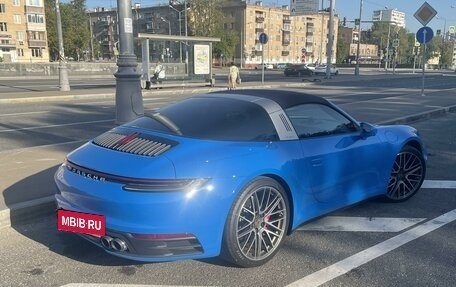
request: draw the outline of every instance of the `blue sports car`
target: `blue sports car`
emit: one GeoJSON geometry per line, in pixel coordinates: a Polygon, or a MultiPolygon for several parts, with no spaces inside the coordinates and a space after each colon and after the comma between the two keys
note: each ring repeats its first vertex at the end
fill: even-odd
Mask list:
{"type": "Polygon", "coordinates": [[[69,154],[54,176],[60,193],[55,196],[59,211],[72,212],[59,215],[59,226],[64,230],[75,232],[114,255],[135,260],[150,262],[213,257],[219,256],[239,266],[246,267],[259,266],[273,257],[288,234],[307,221],[372,197],[380,196],[391,202],[400,202],[413,196],[419,189],[425,177],[427,154],[417,130],[408,126],[376,126],[357,121],[327,100],[320,97],[289,91],[259,90],[239,90],[213,93],[192,97],[162,108],[102,134],[69,154]]]}

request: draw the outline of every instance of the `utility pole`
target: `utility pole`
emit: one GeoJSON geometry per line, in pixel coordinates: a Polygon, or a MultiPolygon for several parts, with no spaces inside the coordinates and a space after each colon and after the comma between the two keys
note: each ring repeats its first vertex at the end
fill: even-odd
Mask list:
{"type": "Polygon", "coordinates": [[[361,22],[362,12],[363,0],[360,0],[360,6],[359,21],[358,34],[357,51],[356,63],[355,70],[355,75],[359,76],[359,64],[360,60],[359,58],[360,54],[360,50],[361,32],[361,22]]]}
{"type": "Polygon", "coordinates": [[[70,87],[68,77],[67,69],[65,61],[64,51],[63,40],[62,26],[61,19],[59,4],[59,0],[56,0],[55,6],[56,14],[57,34],[58,38],[59,54],[59,83],[60,91],[70,91],[70,87]]]}
{"type": "Polygon", "coordinates": [[[93,63],[95,59],[94,58],[94,48],[93,35],[93,31],[92,26],[91,15],[89,11],[89,23],[90,39],[91,55],[91,60],[93,63]]]}
{"type": "Polygon", "coordinates": [[[330,0],[330,8],[329,29],[328,40],[327,51],[327,55],[326,76],[327,80],[331,77],[331,72],[330,74],[331,68],[332,58],[332,54],[334,39],[334,14],[335,0],[330,0]]]}
{"type": "MultiPolygon", "coordinates": [[[[117,0],[118,14],[119,40],[119,55],[117,62],[118,70],[114,75],[116,78],[116,123],[122,124],[132,120],[144,114],[143,99],[142,99],[140,78],[141,74],[137,68],[137,61],[135,53],[134,55],[133,26],[131,4],[131,0],[117,0]]],[[[142,67],[147,69],[150,67],[142,67]]]]}
{"type": "MultiPolygon", "coordinates": [[[[184,0],[184,15],[185,37],[189,36],[188,35],[188,31],[187,16],[187,0],[184,0]]],[[[185,46],[185,56],[186,70],[187,76],[189,73],[189,69],[188,64],[189,66],[188,55],[188,42],[186,39],[185,46]]]]}

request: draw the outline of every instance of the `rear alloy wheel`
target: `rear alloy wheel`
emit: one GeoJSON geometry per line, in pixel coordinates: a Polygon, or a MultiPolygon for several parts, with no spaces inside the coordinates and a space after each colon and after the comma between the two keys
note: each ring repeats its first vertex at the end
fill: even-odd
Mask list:
{"type": "Polygon", "coordinates": [[[282,186],[273,179],[265,177],[259,177],[248,184],[241,192],[230,211],[224,233],[222,254],[225,259],[241,267],[253,267],[262,265],[271,259],[278,250],[283,241],[288,229],[289,219],[289,208],[287,196],[282,186]]]}
{"type": "Polygon", "coordinates": [[[410,146],[406,146],[398,153],[393,165],[388,185],[386,196],[388,201],[397,202],[405,201],[414,195],[419,189],[424,181],[426,168],[425,161],[421,153],[417,149],[410,146]]]}

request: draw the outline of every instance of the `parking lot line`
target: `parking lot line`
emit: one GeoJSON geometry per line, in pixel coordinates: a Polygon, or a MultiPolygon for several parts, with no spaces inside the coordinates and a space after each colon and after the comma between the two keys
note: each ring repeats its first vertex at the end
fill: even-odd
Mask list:
{"type": "Polygon", "coordinates": [[[421,188],[427,188],[432,189],[430,188],[441,189],[456,189],[456,181],[442,180],[425,180],[422,185],[421,188]]]}
{"type": "Polygon", "coordinates": [[[455,209],[436,218],[432,219],[387,240],[380,243],[355,254],[332,265],[322,269],[307,276],[286,286],[289,287],[302,287],[319,286],[346,273],[379,257],[387,253],[396,249],[409,242],[419,238],[443,226],[456,220],[456,209],[455,209]]]}
{"type": "Polygon", "coordinates": [[[307,231],[338,231],[353,232],[399,232],[423,221],[427,218],[400,218],[378,217],[356,217],[334,216],[327,216],[309,223],[299,228],[298,230],[307,231]]]}

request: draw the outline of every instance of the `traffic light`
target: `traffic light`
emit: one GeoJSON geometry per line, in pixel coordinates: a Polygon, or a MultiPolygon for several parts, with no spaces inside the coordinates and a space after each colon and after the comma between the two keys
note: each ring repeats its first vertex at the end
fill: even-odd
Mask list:
{"type": "Polygon", "coordinates": [[[392,56],[395,57],[396,57],[396,47],[394,47],[393,50],[392,56]]]}
{"type": "Polygon", "coordinates": [[[345,28],[346,24],[346,17],[343,17],[343,25],[345,28]]]}
{"type": "Polygon", "coordinates": [[[436,35],[439,36],[441,35],[441,30],[439,29],[436,30],[436,35]]]}

